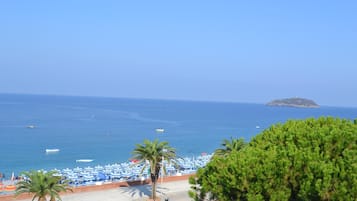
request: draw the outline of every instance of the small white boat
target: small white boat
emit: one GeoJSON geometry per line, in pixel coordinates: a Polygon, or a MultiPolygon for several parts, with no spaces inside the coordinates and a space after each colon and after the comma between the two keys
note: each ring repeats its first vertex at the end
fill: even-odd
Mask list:
{"type": "Polygon", "coordinates": [[[158,133],[162,133],[166,131],[162,128],[158,128],[154,130],[158,133]]]}
{"type": "Polygon", "coordinates": [[[35,127],[35,125],[27,125],[26,127],[30,129],[34,129],[35,127]]]}
{"type": "Polygon", "coordinates": [[[45,149],[46,153],[55,153],[60,151],[60,149],[46,149],[46,151],[45,149]]]}
{"type": "Polygon", "coordinates": [[[80,159],[76,160],[76,162],[80,162],[85,163],[91,162],[94,160],[92,159],[80,159]]]}

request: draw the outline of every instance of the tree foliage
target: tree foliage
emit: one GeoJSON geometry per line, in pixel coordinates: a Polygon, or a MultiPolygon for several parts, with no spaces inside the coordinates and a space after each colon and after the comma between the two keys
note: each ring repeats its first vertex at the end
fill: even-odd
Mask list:
{"type": "Polygon", "coordinates": [[[144,140],[143,144],[137,144],[136,147],[133,152],[133,159],[135,159],[139,160],[139,162],[144,164],[142,171],[146,168],[147,165],[151,166],[150,167],[150,175],[152,183],[152,194],[151,198],[156,200],[156,184],[159,176],[160,170],[163,164],[163,160],[169,161],[177,159],[176,158],[176,156],[175,149],[169,146],[168,142],[164,141],[163,142],[159,142],[158,140],[151,141],[147,140],[144,140]]]}
{"type": "Polygon", "coordinates": [[[234,151],[238,151],[242,149],[246,144],[244,140],[245,139],[240,138],[236,139],[237,138],[231,138],[230,140],[224,139],[222,144],[220,145],[224,148],[220,148],[215,151],[215,156],[224,156],[228,155],[232,152],[234,151]]]}
{"type": "Polygon", "coordinates": [[[42,171],[32,171],[23,173],[25,179],[21,181],[16,184],[16,195],[24,193],[29,193],[34,194],[32,201],[38,198],[38,201],[46,201],[48,196],[50,197],[50,201],[55,201],[56,199],[61,200],[59,193],[63,191],[71,190],[68,185],[67,181],[61,179],[61,177],[56,175],[57,172],[53,171],[46,172],[42,171]]]}
{"type": "Polygon", "coordinates": [[[322,201],[337,200],[352,201],[357,200],[357,126],[356,121],[327,117],[322,117],[317,119],[295,120],[290,120],[283,124],[274,125],[257,136],[243,149],[237,152],[233,152],[225,157],[216,157],[203,168],[198,171],[195,177],[190,178],[191,188],[190,196],[196,200],[207,199],[225,201],[231,200],[252,201],[263,201],[267,200],[278,201],[302,201],[311,200],[322,201]]]}

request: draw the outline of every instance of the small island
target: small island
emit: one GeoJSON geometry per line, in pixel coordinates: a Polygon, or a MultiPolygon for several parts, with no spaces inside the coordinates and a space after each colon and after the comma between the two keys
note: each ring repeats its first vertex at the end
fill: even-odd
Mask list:
{"type": "Polygon", "coordinates": [[[280,99],[274,100],[266,104],[268,106],[280,106],[291,107],[308,108],[319,108],[319,105],[317,104],[312,100],[301,98],[294,97],[296,98],[292,98],[280,99]]]}

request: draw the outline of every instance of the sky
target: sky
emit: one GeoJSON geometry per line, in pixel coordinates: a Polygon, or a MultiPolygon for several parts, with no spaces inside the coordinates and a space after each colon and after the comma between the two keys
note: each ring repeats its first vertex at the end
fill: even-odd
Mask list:
{"type": "Polygon", "coordinates": [[[265,103],[275,99],[297,97],[312,99],[321,105],[351,107],[357,107],[357,1],[302,0],[296,1],[209,1],[190,0],[170,1],[106,1],[74,0],[49,1],[5,0],[0,2],[0,93],[53,94],[62,95],[142,98],[259,103],[265,103]]]}

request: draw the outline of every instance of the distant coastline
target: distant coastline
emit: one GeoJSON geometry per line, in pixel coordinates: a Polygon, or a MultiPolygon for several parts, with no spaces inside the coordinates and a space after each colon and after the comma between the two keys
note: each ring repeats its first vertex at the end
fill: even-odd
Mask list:
{"type": "Polygon", "coordinates": [[[320,106],[312,100],[303,98],[299,98],[295,97],[295,98],[277,99],[267,103],[266,105],[269,106],[276,106],[289,107],[306,108],[319,108],[320,106]]]}

